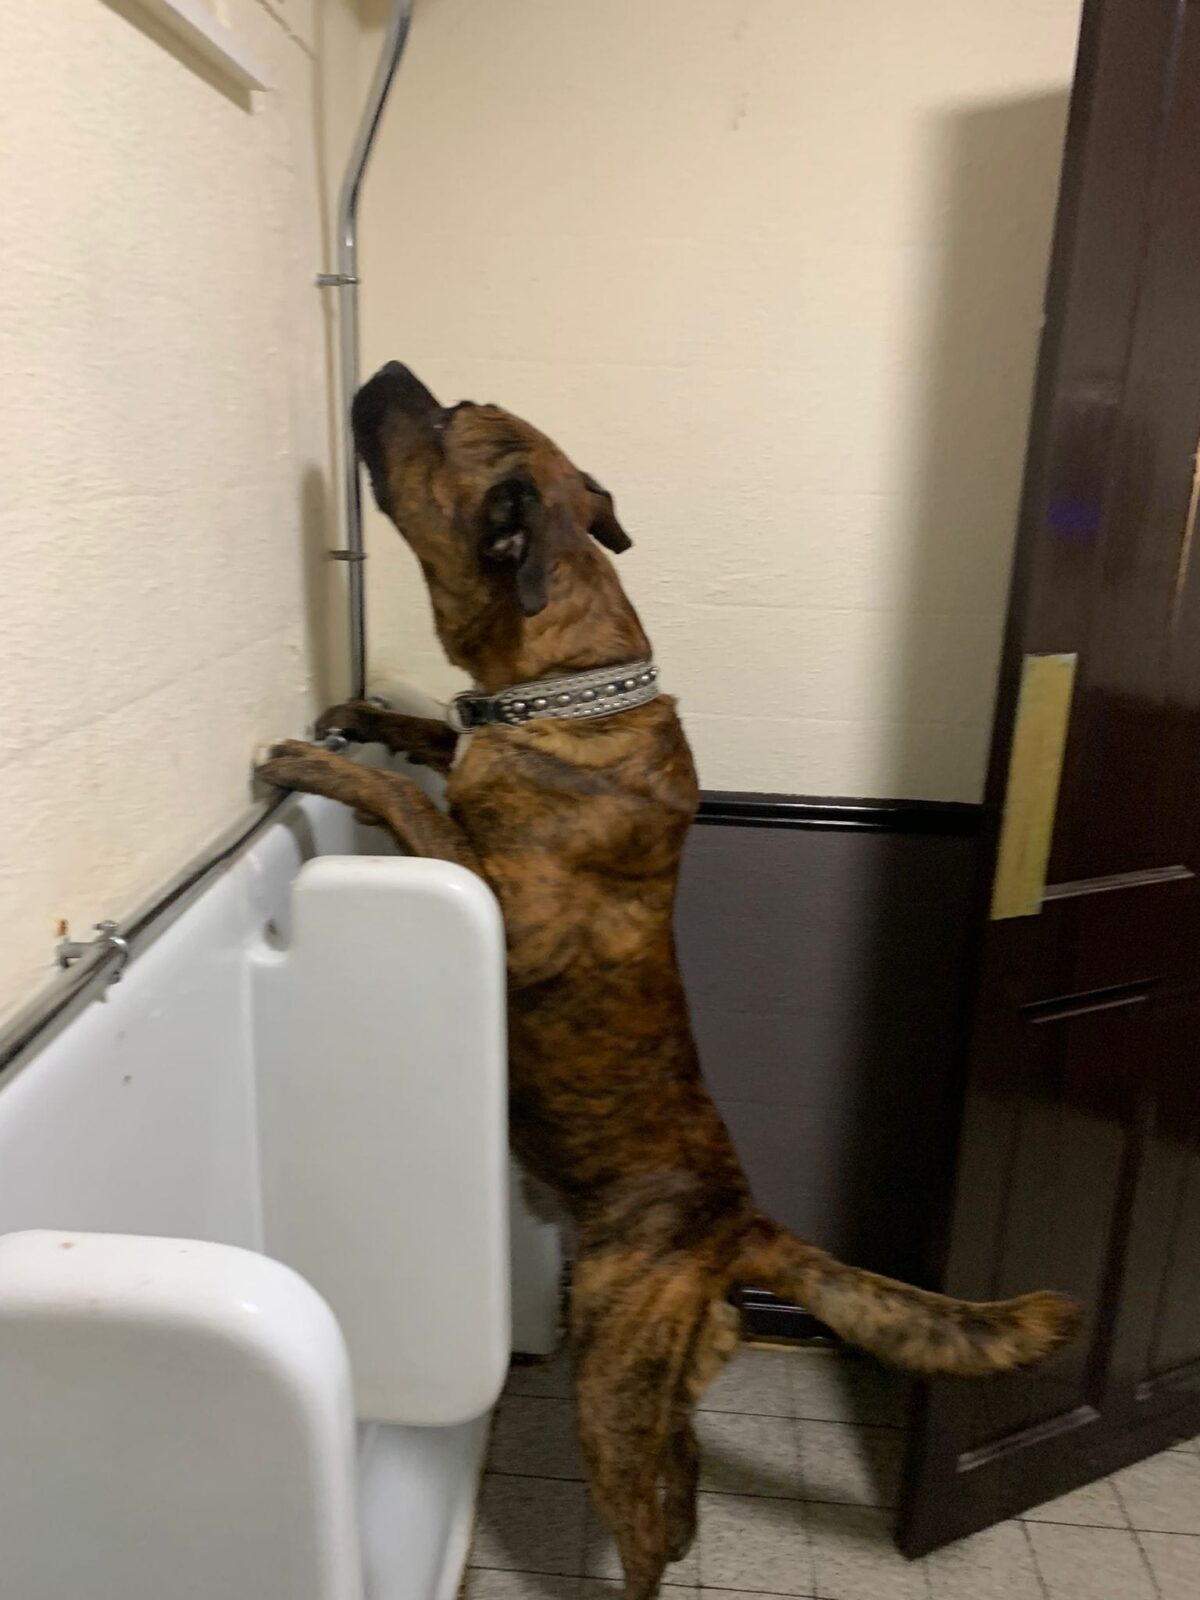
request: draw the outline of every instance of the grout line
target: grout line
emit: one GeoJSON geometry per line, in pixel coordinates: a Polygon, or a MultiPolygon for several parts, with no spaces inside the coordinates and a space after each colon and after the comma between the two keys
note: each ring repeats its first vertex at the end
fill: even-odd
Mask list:
{"type": "MultiPolygon", "coordinates": [[[[872,1502],[825,1499],[802,1495],[758,1494],[741,1489],[728,1489],[706,1485],[698,1490],[699,1494],[721,1498],[773,1502],[782,1505],[810,1505],[843,1506],[864,1510],[889,1512],[897,1509],[895,1503],[872,1502]]],[[[586,1484],[585,1478],[557,1476],[541,1473],[499,1470],[486,1465],[485,1477],[514,1479],[533,1482],[586,1484]]]]}
{"type": "Polygon", "coordinates": [[[509,1573],[515,1576],[525,1576],[546,1577],[577,1582],[585,1575],[572,1572],[551,1571],[533,1566],[527,1566],[519,1568],[497,1567],[481,1564],[472,1560],[464,1570],[468,1572],[498,1572],[509,1573]]]}
{"type": "Polygon", "coordinates": [[[749,1588],[734,1590],[727,1589],[719,1586],[702,1584],[696,1586],[699,1592],[704,1593],[724,1594],[733,1593],[749,1593],[767,1596],[777,1596],[781,1600],[820,1600],[815,1591],[799,1595],[795,1595],[777,1590],[761,1590],[749,1588]]]}
{"type": "Polygon", "coordinates": [[[1114,1477],[1109,1477],[1101,1481],[1109,1483],[1112,1488],[1115,1497],[1122,1514],[1126,1518],[1126,1528],[1133,1530],[1133,1522],[1114,1477]]]}
{"type": "Polygon", "coordinates": [[[580,1582],[584,1581],[589,1576],[586,1571],[588,1558],[589,1536],[593,1508],[590,1494],[584,1480],[583,1507],[580,1521],[577,1563],[580,1570],[580,1582]]]}
{"type": "MultiPolygon", "coordinates": [[[[605,1584],[615,1589],[622,1588],[622,1580],[572,1572],[554,1572],[536,1567],[513,1568],[488,1566],[473,1562],[464,1570],[468,1572],[491,1572],[508,1573],[515,1577],[547,1577],[576,1582],[593,1582],[605,1584]]],[[[778,1596],[780,1600],[820,1600],[815,1591],[798,1594],[777,1590],[761,1590],[754,1588],[731,1589],[711,1584],[676,1582],[664,1579],[662,1585],[664,1589],[694,1590],[718,1594],[745,1593],[778,1596]]]]}
{"type": "Polygon", "coordinates": [[[1027,1548],[1029,1552],[1037,1584],[1043,1596],[1050,1600],[1049,1591],[1044,1577],[1042,1574],[1028,1526],[1021,1520],[1019,1524],[1023,1531],[1027,1548]]]}
{"type": "MultiPolygon", "coordinates": [[[[748,1495],[715,1490],[705,1488],[698,1490],[698,1498],[702,1499],[706,1496],[718,1498],[739,1498],[756,1502],[760,1501],[779,1505],[795,1506],[804,1503],[794,1497],[774,1495],[748,1495]]],[[[881,1508],[863,1508],[867,1509],[883,1509],[881,1508]]]]}
{"type": "Polygon", "coordinates": [[[901,1423],[865,1422],[796,1413],[743,1411],[726,1408],[700,1406],[696,1408],[697,1415],[740,1416],[763,1419],[827,1424],[865,1431],[876,1430],[894,1432],[906,1432],[906,1425],[901,1423]]]}
{"type": "Polygon", "coordinates": [[[1133,1530],[1133,1538],[1155,1595],[1161,1597],[1162,1592],[1158,1584],[1156,1574],[1141,1540],[1138,1530],[1133,1530]]]}
{"type": "Polygon", "coordinates": [[[584,1477],[568,1477],[532,1472],[520,1472],[496,1469],[485,1463],[485,1477],[494,1477],[513,1478],[528,1481],[535,1481],[561,1483],[577,1483],[581,1484],[585,1482],[584,1477]]]}
{"type": "Polygon", "coordinates": [[[1061,1526],[1081,1528],[1106,1528],[1118,1531],[1134,1531],[1129,1523],[1104,1523],[1071,1521],[1067,1518],[1037,1518],[1018,1513],[1012,1520],[1036,1526],[1061,1526]]]}

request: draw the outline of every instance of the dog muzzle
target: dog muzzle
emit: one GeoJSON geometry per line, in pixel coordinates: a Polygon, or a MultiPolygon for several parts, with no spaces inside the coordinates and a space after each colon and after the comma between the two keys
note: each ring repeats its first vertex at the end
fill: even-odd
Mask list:
{"type": "Polygon", "coordinates": [[[647,660],[511,685],[492,696],[468,691],[455,696],[446,708],[446,722],[455,731],[462,734],[484,726],[520,726],[539,719],[584,721],[607,717],[644,705],[658,696],[658,669],[647,660]]]}

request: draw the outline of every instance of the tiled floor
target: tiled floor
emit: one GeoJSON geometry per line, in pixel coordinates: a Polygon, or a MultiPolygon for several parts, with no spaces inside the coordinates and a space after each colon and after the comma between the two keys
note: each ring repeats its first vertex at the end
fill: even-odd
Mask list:
{"type": "MultiPolygon", "coordinates": [[[[901,1383],[865,1361],[827,1351],[746,1349],[707,1394],[697,1423],[705,1455],[699,1538],[687,1560],[667,1570],[672,1589],[721,1591],[713,1600],[745,1600],[751,1596],[821,1597],[825,1600],[1200,1600],[1200,1440],[1168,1452],[912,1564],[896,1553],[890,1535],[900,1461],[904,1395],[901,1383]]],[[[620,1572],[612,1542],[587,1502],[574,1435],[565,1364],[515,1368],[496,1420],[464,1600],[615,1600],[620,1572]]]]}

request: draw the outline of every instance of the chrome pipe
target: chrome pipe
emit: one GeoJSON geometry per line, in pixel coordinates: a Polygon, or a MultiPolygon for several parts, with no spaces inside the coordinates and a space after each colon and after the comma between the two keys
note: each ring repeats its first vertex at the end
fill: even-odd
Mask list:
{"type": "Polygon", "coordinates": [[[338,330],[343,492],[345,516],[345,547],[331,552],[333,558],[347,562],[352,698],[366,697],[366,633],[361,479],[350,419],[350,408],[359,384],[358,250],[357,245],[358,207],[362,183],[391,86],[406,45],[414,0],[396,0],[387,28],[376,69],[339,192],[337,226],[337,272],[318,276],[318,285],[335,289],[338,297],[338,330]]]}

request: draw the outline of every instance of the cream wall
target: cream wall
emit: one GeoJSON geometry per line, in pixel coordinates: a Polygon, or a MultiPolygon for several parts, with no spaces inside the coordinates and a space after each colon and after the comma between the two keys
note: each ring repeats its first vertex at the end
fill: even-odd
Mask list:
{"type": "MultiPolygon", "coordinates": [[[[412,39],[368,185],[364,213],[364,368],[401,356],[445,398],[494,399],[540,423],[611,489],[636,544],[621,568],[654,638],[667,686],[678,691],[707,787],[974,800],[980,793],[1078,8],[1071,0],[419,0],[412,39]]],[[[405,677],[444,693],[459,685],[436,650],[414,564],[372,512],[368,577],[373,675],[383,685],[405,677]]],[[[364,41],[362,73],[378,38],[364,41]]]]}
{"type": "MultiPolygon", "coordinates": [[[[638,543],[621,564],[685,712],[709,787],[971,798],[978,792],[1076,14],[1075,0],[737,0],[418,0],[416,27],[365,197],[365,366],[401,354],[448,397],[496,398],[542,423],[611,488],[638,543]]],[[[273,92],[242,97],[149,28],[136,0],[8,0],[0,67],[0,356],[6,381],[0,444],[0,1017],[51,979],[55,928],[128,913],[248,808],[250,751],[260,740],[297,731],[344,685],[341,573],[323,555],[336,536],[328,310],[311,281],[326,260],[329,211],[386,8],[379,0],[209,0],[268,67],[273,92]]],[[[449,690],[411,561],[371,513],[369,584],[374,675],[449,690]]]]}
{"type": "Polygon", "coordinates": [[[6,0],[0,63],[0,366],[4,374],[0,475],[0,1014],[21,1005],[50,977],[57,919],[83,937],[98,918],[128,914],[251,806],[250,755],[258,741],[303,730],[315,702],[336,690],[345,646],[332,625],[341,575],[325,560],[330,434],[325,320],[312,276],[325,264],[318,145],[323,86],[318,67],[325,32],[357,26],[334,0],[215,0],[215,8],[266,66],[274,90],[246,99],[146,28],[135,0],[6,0]]]}

